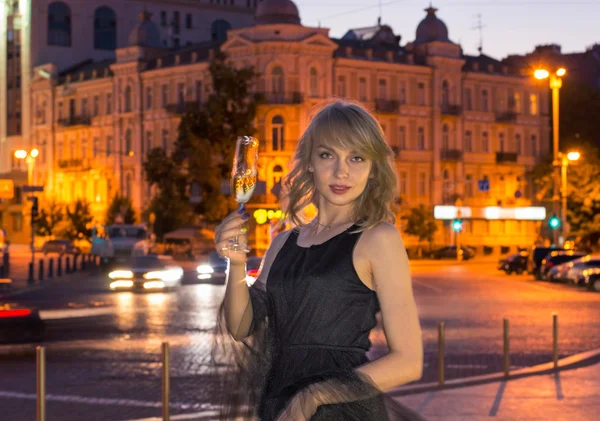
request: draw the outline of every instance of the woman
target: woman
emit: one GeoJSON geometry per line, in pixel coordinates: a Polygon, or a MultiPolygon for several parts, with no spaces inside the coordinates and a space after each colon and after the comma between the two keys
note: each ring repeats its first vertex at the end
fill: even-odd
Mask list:
{"type": "Polygon", "coordinates": [[[391,151],[377,122],[366,110],[356,104],[338,101],[321,108],[297,144],[291,172],[284,180],[283,210],[288,219],[296,228],[277,235],[267,251],[257,282],[249,289],[245,281],[246,253],[229,251],[228,246],[233,238],[240,235],[245,242],[247,213],[233,212],[216,228],[216,251],[229,258],[230,265],[223,307],[225,326],[236,341],[253,340],[244,358],[257,357],[258,365],[243,372],[253,381],[242,393],[257,393],[257,402],[250,401],[250,415],[256,414],[260,420],[363,420],[408,419],[407,410],[383,395],[382,391],[419,379],[422,372],[422,340],[416,305],[413,297],[408,259],[400,234],[393,224],[394,218],[390,205],[395,196],[396,178],[391,151]],[[389,353],[375,361],[368,361],[365,354],[370,347],[369,332],[376,324],[376,314],[381,311],[389,353]],[[319,212],[312,221],[305,223],[301,213],[312,202],[319,212]],[[261,350],[262,338],[266,338],[266,346],[261,350]]]}

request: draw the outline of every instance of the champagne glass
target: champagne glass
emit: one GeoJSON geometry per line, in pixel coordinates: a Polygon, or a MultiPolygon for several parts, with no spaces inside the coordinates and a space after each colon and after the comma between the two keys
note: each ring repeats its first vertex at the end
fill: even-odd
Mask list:
{"type": "MultiPolygon", "coordinates": [[[[255,189],[257,181],[258,148],[259,142],[255,137],[249,136],[240,136],[237,140],[232,169],[232,191],[234,192],[236,201],[242,206],[249,201],[255,189]]],[[[237,236],[234,241],[228,248],[233,251],[241,251],[250,252],[246,244],[240,244],[237,236]]]]}

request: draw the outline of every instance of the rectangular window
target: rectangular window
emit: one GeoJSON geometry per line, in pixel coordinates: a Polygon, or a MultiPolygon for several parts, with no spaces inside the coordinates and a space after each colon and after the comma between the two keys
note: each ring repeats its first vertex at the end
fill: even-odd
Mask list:
{"type": "Polygon", "coordinates": [[[112,136],[107,136],[106,139],[106,157],[110,157],[112,153],[112,149],[113,140],[112,136]]]}
{"type": "Polygon", "coordinates": [[[58,160],[64,159],[64,153],[63,146],[63,142],[58,142],[57,145],[57,156],[58,160]]]}
{"type": "Polygon", "coordinates": [[[522,112],[522,102],[521,93],[519,92],[515,92],[514,95],[513,99],[514,107],[514,112],[518,114],[521,114],[522,112]]]}
{"type": "Polygon", "coordinates": [[[340,76],[338,77],[338,81],[337,92],[339,97],[346,97],[346,81],[344,76],[340,76]]]}
{"type": "Polygon", "coordinates": [[[88,157],[88,140],[86,139],[82,139],[81,142],[81,157],[84,159],[88,157]]]}
{"type": "Polygon", "coordinates": [[[424,83],[420,83],[418,84],[417,97],[417,105],[421,105],[421,106],[425,105],[425,87],[424,83]]]}
{"type": "Polygon", "coordinates": [[[167,12],[165,11],[161,11],[160,14],[160,18],[161,26],[167,26],[167,12]]]}
{"type": "Polygon", "coordinates": [[[427,174],[425,173],[419,173],[419,196],[426,196],[427,194],[427,174]]]}
{"type": "Polygon", "coordinates": [[[178,86],[178,104],[181,105],[185,102],[185,84],[183,83],[179,83],[178,86]]]}
{"type": "Polygon", "coordinates": [[[149,86],[147,87],[146,88],[146,109],[148,110],[152,109],[152,88],[153,87],[149,86]]]}
{"type": "Polygon", "coordinates": [[[407,148],[406,135],[406,127],[404,126],[400,126],[398,134],[399,135],[398,144],[400,150],[406,150],[407,148]]]}
{"type": "Polygon", "coordinates": [[[417,149],[420,150],[425,150],[425,131],[424,127],[420,127],[418,128],[417,139],[417,149]]]}
{"type": "Polygon", "coordinates": [[[472,152],[472,133],[471,131],[467,131],[465,132],[464,145],[464,151],[467,152],[472,152]]]}
{"type": "Polygon", "coordinates": [[[98,116],[100,111],[100,97],[97,95],[95,95],[93,101],[93,116],[98,116]]]}
{"type": "Polygon", "coordinates": [[[100,146],[100,138],[98,137],[94,137],[93,140],[93,156],[94,158],[99,156],[100,150],[99,152],[100,146]]]}
{"type": "Polygon", "coordinates": [[[162,107],[165,108],[169,103],[169,92],[168,85],[162,85],[162,107]]]}
{"type": "Polygon", "coordinates": [[[14,212],[11,214],[12,218],[12,228],[13,232],[21,232],[23,228],[23,215],[19,212],[14,212]]]}
{"type": "Polygon", "coordinates": [[[106,93],[106,113],[107,115],[112,114],[112,93],[108,93],[107,95],[106,93]]]}
{"type": "Polygon", "coordinates": [[[537,94],[533,93],[531,94],[530,95],[530,103],[529,101],[530,109],[530,115],[535,116],[538,114],[538,98],[537,94]]]}
{"type": "Polygon", "coordinates": [[[466,88],[468,89],[465,89],[465,110],[471,111],[473,108],[472,94],[472,90],[470,88],[466,88]]]}
{"type": "Polygon", "coordinates": [[[359,97],[361,101],[365,101],[368,99],[367,92],[367,85],[366,78],[362,77],[359,80],[359,97]]]}
{"type": "Polygon", "coordinates": [[[516,135],[515,136],[515,146],[517,155],[521,155],[522,153],[522,141],[521,136],[522,135],[518,134],[516,135]]]}
{"type": "Polygon", "coordinates": [[[200,104],[202,103],[202,81],[196,81],[195,88],[196,94],[195,92],[196,97],[196,101],[200,104]]]}
{"type": "Polygon", "coordinates": [[[88,116],[88,100],[87,98],[83,98],[81,104],[81,115],[84,117],[88,116]]]}
{"type": "Polygon", "coordinates": [[[386,99],[388,98],[387,81],[384,79],[379,79],[378,84],[378,98],[381,99],[386,99]]]}
{"type": "Polygon", "coordinates": [[[151,131],[147,131],[146,134],[146,153],[148,153],[151,151],[153,147],[152,142],[152,133],[151,131]]]}
{"type": "Polygon", "coordinates": [[[59,101],[57,107],[57,118],[59,121],[62,120],[63,116],[63,102],[61,101],[59,101]]]}
{"type": "Polygon", "coordinates": [[[167,151],[168,145],[168,143],[169,132],[167,129],[163,129],[162,132],[162,147],[166,154],[167,151]]]}
{"type": "Polygon", "coordinates": [[[402,195],[407,195],[407,173],[405,172],[400,172],[399,177],[399,194],[402,195]]]}
{"type": "Polygon", "coordinates": [[[406,104],[407,102],[407,91],[406,87],[407,85],[405,81],[401,81],[400,83],[399,94],[399,100],[400,104],[406,104]]]}
{"type": "Polygon", "coordinates": [[[489,137],[487,132],[482,132],[482,137],[481,142],[482,140],[481,151],[484,153],[489,153],[489,137]]]}
{"type": "Polygon", "coordinates": [[[538,152],[537,137],[536,135],[531,135],[531,155],[533,156],[537,156],[538,152]]]}
{"type": "Polygon", "coordinates": [[[482,90],[481,97],[481,111],[484,112],[488,112],[489,110],[489,98],[488,91],[486,90],[482,90]]]}
{"type": "Polygon", "coordinates": [[[465,176],[465,185],[464,187],[465,197],[472,197],[473,195],[473,176],[469,174],[465,176]]]}
{"type": "Polygon", "coordinates": [[[180,15],[179,11],[174,11],[173,18],[173,33],[175,34],[179,34],[180,32],[180,15]]]}
{"type": "Polygon", "coordinates": [[[188,13],[187,15],[186,13],[186,29],[192,29],[193,27],[193,25],[192,14],[188,13]]]}

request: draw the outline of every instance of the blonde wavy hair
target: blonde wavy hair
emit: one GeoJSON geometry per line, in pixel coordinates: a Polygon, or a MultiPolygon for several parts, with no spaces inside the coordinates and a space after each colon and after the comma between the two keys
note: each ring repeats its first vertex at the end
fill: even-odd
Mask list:
{"type": "Polygon", "coordinates": [[[337,100],[323,103],[299,140],[291,164],[291,170],[282,182],[283,192],[281,204],[286,221],[296,226],[303,226],[308,222],[302,214],[310,204],[318,206],[318,195],[313,180],[313,176],[308,170],[313,149],[318,144],[324,142],[329,146],[353,150],[372,161],[371,175],[363,192],[355,202],[352,218],[360,227],[359,231],[375,226],[383,222],[395,223],[395,215],[391,208],[396,195],[397,177],[393,160],[393,152],[387,143],[381,127],[373,115],[362,106],[353,102],[337,100]]]}

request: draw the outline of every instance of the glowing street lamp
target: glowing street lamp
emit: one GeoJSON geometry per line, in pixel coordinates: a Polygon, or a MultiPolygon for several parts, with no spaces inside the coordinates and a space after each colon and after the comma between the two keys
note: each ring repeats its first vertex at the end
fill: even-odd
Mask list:
{"type": "Polygon", "coordinates": [[[22,149],[15,151],[14,156],[18,159],[24,159],[27,165],[28,171],[28,185],[34,185],[34,177],[35,159],[38,157],[39,153],[38,149],[34,148],[28,152],[22,149]]]}
{"type": "MultiPolygon", "coordinates": [[[[557,215],[559,206],[559,192],[560,172],[561,164],[559,154],[559,91],[562,86],[562,79],[566,74],[566,69],[561,67],[553,72],[551,72],[546,69],[538,69],[534,71],[533,75],[536,79],[541,80],[548,79],[550,88],[552,90],[553,132],[553,181],[554,186],[553,191],[553,213],[557,215]]],[[[554,244],[558,244],[558,230],[554,230],[554,236],[553,240],[554,244]]]]}

